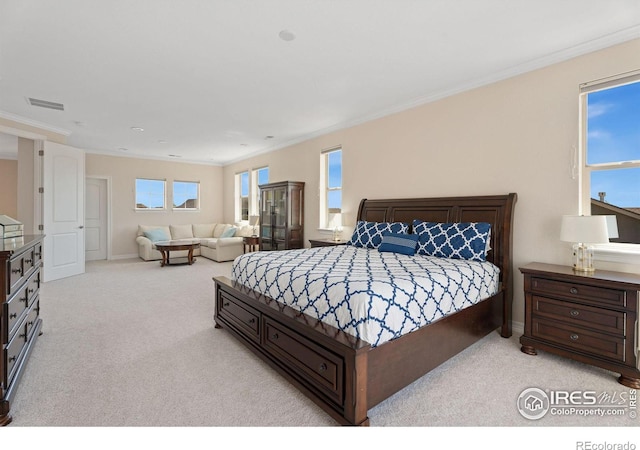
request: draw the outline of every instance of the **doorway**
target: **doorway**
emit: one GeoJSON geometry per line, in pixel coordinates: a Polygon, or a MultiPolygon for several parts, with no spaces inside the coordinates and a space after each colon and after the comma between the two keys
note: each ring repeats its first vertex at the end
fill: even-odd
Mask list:
{"type": "Polygon", "coordinates": [[[110,259],[110,232],[109,179],[98,177],[85,177],[85,260],[89,261],[106,260],[110,259]]]}

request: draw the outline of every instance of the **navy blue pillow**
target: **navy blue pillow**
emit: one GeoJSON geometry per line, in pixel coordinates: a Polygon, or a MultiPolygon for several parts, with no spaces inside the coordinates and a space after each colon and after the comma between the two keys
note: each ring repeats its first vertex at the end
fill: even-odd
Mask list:
{"type": "Polygon", "coordinates": [[[400,222],[376,222],[358,221],[352,236],[348,244],[356,247],[369,248],[373,249],[378,248],[382,241],[382,237],[385,232],[398,233],[408,233],[409,224],[400,222]]]}
{"type": "Polygon", "coordinates": [[[385,232],[383,235],[381,244],[378,248],[379,252],[392,252],[407,255],[415,255],[416,249],[418,242],[418,235],[414,234],[405,234],[385,232]]]}
{"type": "Polygon", "coordinates": [[[440,223],[413,220],[413,232],[419,236],[417,253],[432,256],[466,260],[485,261],[491,229],[491,224],[482,222],[440,223]]]}

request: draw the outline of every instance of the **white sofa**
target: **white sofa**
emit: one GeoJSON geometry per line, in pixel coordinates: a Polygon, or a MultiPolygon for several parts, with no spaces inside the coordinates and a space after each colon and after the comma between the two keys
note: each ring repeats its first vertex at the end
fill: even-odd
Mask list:
{"type": "MultiPolygon", "coordinates": [[[[203,256],[209,259],[220,262],[233,260],[244,252],[243,237],[253,235],[253,228],[242,223],[234,225],[226,224],[209,223],[203,224],[156,226],[152,225],[139,225],[136,238],[140,258],[146,261],[161,260],[162,256],[155,246],[154,242],[149,237],[157,239],[158,230],[162,230],[166,239],[159,240],[179,240],[196,241],[200,243],[200,248],[193,251],[195,256],[203,256]],[[221,237],[226,230],[228,235],[232,227],[234,228],[233,235],[229,237],[221,237]]],[[[187,251],[178,251],[170,253],[172,257],[186,256],[187,251]]]]}

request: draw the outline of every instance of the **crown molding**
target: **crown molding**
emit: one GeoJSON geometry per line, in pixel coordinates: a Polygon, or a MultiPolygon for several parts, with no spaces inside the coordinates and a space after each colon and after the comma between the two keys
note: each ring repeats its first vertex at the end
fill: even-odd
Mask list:
{"type": "Polygon", "coordinates": [[[65,129],[60,128],[41,122],[30,119],[0,110],[0,117],[20,124],[37,128],[46,131],[51,132],[67,137],[72,133],[65,129]]]}
{"type": "Polygon", "coordinates": [[[335,124],[328,127],[282,143],[275,147],[271,147],[224,163],[225,166],[233,164],[258,155],[278,150],[302,142],[340,130],[352,127],[448,97],[539,69],[632,40],[640,38],[640,25],[637,25],[560,51],[505,69],[457,86],[453,88],[432,92],[427,95],[418,97],[370,115],[364,116],[354,120],[335,124]]]}

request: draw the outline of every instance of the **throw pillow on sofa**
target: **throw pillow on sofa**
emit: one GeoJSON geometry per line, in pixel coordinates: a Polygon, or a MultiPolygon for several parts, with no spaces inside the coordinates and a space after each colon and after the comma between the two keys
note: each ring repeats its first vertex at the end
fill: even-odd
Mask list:
{"type": "Polygon", "coordinates": [[[230,227],[226,229],[225,229],[220,236],[220,238],[225,238],[234,237],[236,230],[236,228],[234,227],[230,227]]]}
{"type": "Polygon", "coordinates": [[[170,240],[170,237],[166,235],[166,232],[162,229],[152,229],[144,232],[144,236],[148,238],[151,241],[155,243],[155,242],[166,241],[170,240]]]}
{"type": "Polygon", "coordinates": [[[172,239],[184,239],[193,238],[192,225],[170,225],[170,230],[172,239]]]}

